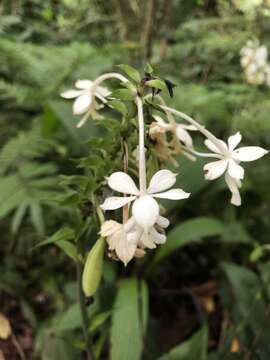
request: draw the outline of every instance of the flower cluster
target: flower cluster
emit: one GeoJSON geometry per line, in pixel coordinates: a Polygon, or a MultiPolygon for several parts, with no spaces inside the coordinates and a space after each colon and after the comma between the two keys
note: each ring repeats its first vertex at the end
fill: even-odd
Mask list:
{"type": "MultiPolygon", "coordinates": [[[[150,95],[142,96],[134,93],[134,101],[137,108],[137,115],[139,134],[139,143],[134,151],[138,165],[138,171],[139,187],[126,172],[119,171],[111,174],[107,179],[108,186],[114,191],[123,195],[107,197],[100,207],[103,211],[110,211],[123,208],[123,219],[122,223],[107,219],[101,226],[100,235],[106,239],[111,256],[122,261],[126,265],[132,258],[144,256],[146,249],[154,249],[157,245],[166,243],[165,229],[169,226],[169,220],[162,216],[160,212],[160,207],[156,199],[182,200],[189,198],[190,194],[179,188],[171,189],[176,182],[176,174],[169,170],[163,169],[156,172],[147,186],[146,181],[146,158],[147,152],[144,145],[145,133],[144,113],[143,108],[150,95]]],[[[149,138],[153,140],[157,158],[163,162],[170,160],[175,163],[174,155],[181,153],[192,159],[201,156],[216,159],[204,166],[205,180],[214,180],[224,175],[228,187],[231,193],[231,204],[238,206],[242,204],[239,189],[244,176],[244,169],[240,164],[241,162],[254,161],[265,155],[269,151],[257,146],[250,146],[237,148],[242,138],[239,132],[229,137],[227,143],[217,138],[203,126],[186,114],[167,106],[162,97],[157,94],[160,106],[155,104],[155,111],[159,110],[163,112],[165,119],[158,114],[151,115],[153,120],[148,129],[149,138]],[[205,144],[211,153],[202,153],[195,150],[191,134],[194,130],[206,136],[205,144]],[[179,117],[186,122],[179,123],[175,121],[174,116],[179,117]]],[[[111,96],[110,91],[99,84],[104,80],[115,78],[124,83],[129,81],[123,75],[116,73],[108,73],[99,77],[93,82],[89,80],[78,80],[75,85],[78,90],[69,90],[61,94],[63,98],[75,99],[73,107],[74,114],[85,114],[77,126],[82,126],[89,117],[100,117],[97,111],[107,103],[107,98],[111,96]]],[[[255,76],[257,70],[265,67],[267,56],[267,51],[265,47],[256,46],[250,42],[247,47],[242,50],[242,66],[246,69],[248,76],[255,76]]],[[[258,83],[255,78],[251,81],[258,83]]]]}
{"type": "Polygon", "coordinates": [[[249,40],[246,45],[246,46],[242,48],[240,53],[241,57],[241,65],[244,71],[247,82],[254,85],[258,85],[265,84],[270,87],[270,65],[268,62],[268,52],[266,46],[260,44],[258,40],[253,41],[249,40]]]}

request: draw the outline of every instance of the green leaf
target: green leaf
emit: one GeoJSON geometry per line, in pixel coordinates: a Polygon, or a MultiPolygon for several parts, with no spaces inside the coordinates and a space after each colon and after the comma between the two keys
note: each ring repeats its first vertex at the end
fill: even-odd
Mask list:
{"type": "Polygon", "coordinates": [[[39,243],[35,246],[35,248],[47,245],[56,243],[62,240],[73,240],[75,237],[74,230],[70,229],[72,228],[64,227],[45,240],[39,243]]]}
{"type": "Polygon", "coordinates": [[[55,328],[58,332],[66,331],[70,331],[81,327],[82,322],[79,304],[75,304],[71,305],[57,320],[55,328]]]}
{"type": "Polygon", "coordinates": [[[175,347],[168,353],[163,355],[157,360],[207,360],[208,335],[208,330],[205,324],[199,331],[188,340],[181,344],[175,347]]]}
{"type": "Polygon", "coordinates": [[[140,83],[141,78],[139,72],[134,68],[128,65],[124,64],[121,64],[117,66],[119,67],[132,79],[138,83],[139,81],[140,83]]]}
{"type": "Polygon", "coordinates": [[[119,89],[114,91],[113,91],[110,96],[111,98],[115,98],[120,100],[129,101],[135,100],[134,99],[134,93],[129,89],[119,89]]]}
{"type": "Polygon", "coordinates": [[[159,79],[153,79],[155,80],[150,80],[145,83],[148,86],[152,88],[155,88],[163,91],[168,94],[169,94],[167,86],[166,86],[165,82],[159,79]]]}
{"type": "Polygon", "coordinates": [[[143,327],[141,323],[140,309],[139,300],[140,294],[139,289],[140,287],[137,278],[133,278],[124,280],[119,283],[119,287],[115,303],[113,309],[112,318],[111,341],[111,360],[140,360],[142,355],[143,345],[143,327]]]}
{"type": "Polygon", "coordinates": [[[111,315],[111,311],[104,311],[106,312],[99,313],[94,316],[91,320],[91,324],[89,329],[91,333],[92,333],[98,329],[104,322],[106,322],[110,316],[111,315]]]}
{"type": "Polygon", "coordinates": [[[202,240],[204,237],[221,235],[224,232],[225,226],[221,221],[213,218],[207,217],[199,217],[191,220],[188,220],[177,226],[169,232],[167,242],[161,247],[159,247],[154,258],[154,263],[156,263],[168,256],[176,250],[183,246],[195,241],[197,242],[202,240]]]}
{"type": "Polygon", "coordinates": [[[11,228],[13,234],[15,234],[17,233],[20,226],[22,222],[22,220],[27,210],[28,206],[28,202],[26,201],[24,202],[22,202],[16,210],[15,214],[12,219],[11,228]]]}
{"type": "Polygon", "coordinates": [[[148,63],[147,63],[144,69],[144,71],[145,73],[152,74],[154,70],[153,70],[152,66],[148,63]]]}
{"type": "Polygon", "coordinates": [[[60,240],[55,243],[56,247],[57,246],[62,250],[64,251],[67,256],[68,256],[76,262],[77,262],[79,258],[78,255],[75,245],[70,242],[71,241],[64,240],[60,240]]]}
{"type": "Polygon", "coordinates": [[[116,100],[112,100],[108,102],[108,105],[113,107],[116,111],[120,112],[123,116],[126,116],[128,112],[128,110],[126,106],[123,102],[116,100]]]}
{"type": "Polygon", "coordinates": [[[30,215],[32,222],[34,225],[37,231],[40,235],[43,235],[45,231],[45,228],[43,220],[42,212],[42,208],[38,202],[31,202],[30,207],[30,215]]]}

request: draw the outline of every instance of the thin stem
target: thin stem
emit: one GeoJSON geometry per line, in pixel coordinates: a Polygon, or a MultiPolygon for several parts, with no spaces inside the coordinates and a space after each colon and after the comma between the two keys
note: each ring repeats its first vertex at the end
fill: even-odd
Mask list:
{"type": "Polygon", "coordinates": [[[139,136],[139,180],[141,196],[146,194],[146,171],[145,158],[144,137],[144,124],[143,111],[143,107],[141,98],[138,95],[136,98],[138,113],[139,136]]]}
{"type": "Polygon", "coordinates": [[[91,89],[92,93],[94,94],[96,89],[100,84],[102,82],[108,79],[115,78],[119,80],[124,83],[129,81],[129,80],[122,75],[118,73],[107,73],[98,77],[93,83],[91,89]]]}
{"type": "Polygon", "coordinates": [[[223,143],[218,140],[214,135],[196,121],[186,114],[166,106],[161,105],[160,107],[165,111],[168,111],[175,115],[180,117],[184,119],[188,122],[193,125],[203,134],[210,140],[214,143],[214,144],[223,154],[227,152],[227,149],[223,143]]]}
{"type": "Polygon", "coordinates": [[[77,272],[78,294],[78,298],[80,309],[81,314],[83,331],[86,344],[87,354],[87,360],[95,360],[95,354],[93,348],[93,343],[91,335],[88,329],[89,325],[89,321],[87,312],[87,308],[86,308],[84,295],[82,287],[82,274],[83,270],[81,262],[77,262],[76,267],[77,272]]]}
{"type": "Polygon", "coordinates": [[[207,158],[211,157],[214,158],[223,159],[223,156],[218,154],[210,153],[205,153],[199,152],[187,147],[184,145],[181,146],[184,148],[184,149],[192,154],[202,157],[207,157],[207,158]]]}

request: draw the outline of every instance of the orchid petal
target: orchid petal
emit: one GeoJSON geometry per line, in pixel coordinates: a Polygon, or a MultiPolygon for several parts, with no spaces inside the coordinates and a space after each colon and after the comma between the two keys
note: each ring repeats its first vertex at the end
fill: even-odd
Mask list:
{"type": "Polygon", "coordinates": [[[164,244],[166,241],[166,235],[162,234],[160,234],[154,227],[150,229],[150,235],[153,241],[157,244],[164,244]]]}
{"type": "Polygon", "coordinates": [[[156,246],[155,242],[154,242],[152,237],[149,233],[143,232],[140,238],[140,243],[145,247],[150,248],[148,249],[152,249],[156,248],[156,246]]]}
{"type": "Polygon", "coordinates": [[[109,178],[106,180],[108,180],[108,184],[110,188],[118,192],[128,194],[134,195],[138,195],[139,191],[131,177],[127,174],[123,172],[116,172],[112,174],[111,174],[109,178]]]}
{"type": "Polygon", "coordinates": [[[225,180],[228,186],[228,187],[232,194],[231,201],[232,204],[236,206],[240,206],[241,204],[241,198],[240,193],[238,187],[239,187],[237,181],[239,180],[232,178],[227,172],[225,175],[225,180]]]}
{"type": "Polygon", "coordinates": [[[93,83],[93,81],[89,80],[78,80],[77,82],[76,80],[75,86],[80,89],[86,90],[91,88],[93,83]]]}
{"type": "Polygon", "coordinates": [[[100,205],[100,208],[105,211],[106,210],[114,210],[120,208],[136,199],[136,196],[132,196],[128,197],[110,197],[105,200],[103,204],[100,205]]]}
{"type": "Polygon", "coordinates": [[[189,148],[193,148],[193,143],[192,138],[188,132],[183,128],[179,125],[176,128],[176,134],[179,140],[183,143],[189,148]]]}
{"type": "Polygon", "coordinates": [[[232,159],[230,159],[228,165],[228,172],[230,176],[236,179],[243,179],[244,177],[244,168],[241,166],[237,164],[237,162],[232,159]]]}
{"type": "Polygon", "coordinates": [[[118,257],[125,265],[126,266],[130,260],[134,257],[136,249],[137,249],[137,243],[129,240],[128,239],[126,234],[123,230],[121,234],[118,238],[118,240],[115,247],[115,251],[118,257]]]}
{"type": "Polygon", "coordinates": [[[164,217],[160,216],[158,216],[157,221],[156,220],[157,225],[163,228],[167,228],[168,227],[170,223],[168,219],[164,217]]]}
{"type": "Polygon", "coordinates": [[[98,86],[95,91],[96,96],[99,96],[105,98],[111,94],[111,93],[107,88],[100,86],[98,86]]]}
{"type": "Polygon", "coordinates": [[[237,133],[233,135],[228,138],[228,147],[229,151],[233,151],[241,141],[242,140],[242,136],[239,131],[238,133],[237,131],[237,133]]]}
{"type": "Polygon", "coordinates": [[[92,99],[90,94],[88,93],[84,93],[78,97],[77,98],[74,103],[73,106],[73,113],[77,115],[81,114],[87,111],[89,108],[92,102],[92,99]]]}
{"type": "Polygon", "coordinates": [[[81,95],[83,93],[79,90],[68,90],[64,92],[63,92],[59,95],[62,95],[60,96],[66,99],[70,99],[75,98],[81,95]]]}
{"type": "Polygon", "coordinates": [[[205,166],[204,164],[203,170],[207,172],[206,173],[205,176],[206,180],[213,180],[221,176],[225,171],[227,167],[228,161],[225,159],[221,159],[223,160],[220,160],[208,163],[205,166]]]}
{"type": "Polygon", "coordinates": [[[233,157],[238,160],[247,162],[256,160],[267,154],[268,152],[267,150],[261,147],[255,146],[249,146],[247,147],[242,147],[238,149],[233,152],[233,157]]]}
{"type": "Polygon", "coordinates": [[[149,186],[147,190],[147,193],[152,194],[157,192],[161,192],[168,189],[175,184],[176,180],[176,174],[169,170],[161,170],[157,172],[156,172],[152,178],[150,182],[149,186]]]}
{"type": "Polygon", "coordinates": [[[137,199],[134,203],[132,209],[132,213],[138,225],[142,227],[147,232],[149,228],[154,225],[156,221],[159,214],[159,207],[157,202],[150,196],[146,195],[137,199]]]}
{"type": "Polygon", "coordinates": [[[226,143],[222,140],[218,139],[217,140],[220,144],[221,147],[224,148],[224,151],[221,151],[211,140],[207,139],[204,142],[207,148],[215,153],[219,154],[223,154],[228,148],[226,143]]]}
{"type": "Polygon", "coordinates": [[[113,220],[108,220],[103,223],[101,227],[100,233],[102,237],[106,237],[111,235],[120,229],[121,229],[122,226],[123,225],[113,220]]]}
{"type": "Polygon", "coordinates": [[[181,189],[172,189],[165,192],[153,194],[154,197],[166,199],[175,200],[180,200],[188,198],[190,195],[191,194],[184,191],[181,189]]]}

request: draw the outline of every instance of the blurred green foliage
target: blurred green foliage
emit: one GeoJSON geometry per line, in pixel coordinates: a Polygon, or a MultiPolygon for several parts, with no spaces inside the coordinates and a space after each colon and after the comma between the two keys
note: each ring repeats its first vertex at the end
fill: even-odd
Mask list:
{"type": "MultiPolygon", "coordinates": [[[[107,2],[98,0],[3,0],[0,5],[0,130],[0,214],[2,239],[0,273],[1,306],[6,312],[16,335],[18,321],[6,304],[9,298],[16,299],[23,317],[33,333],[34,345],[25,351],[27,358],[56,359],[79,359],[85,348],[81,329],[82,323],[77,297],[78,288],[75,275],[76,239],[82,238],[87,251],[96,241],[98,230],[89,199],[93,189],[101,201],[106,196],[101,189],[105,178],[113,169],[121,169],[121,136],[129,137],[131,149],[137,142],[133,129],[121,128],[114,111],[108,111],[105,124],[90,120],[82,129],[76,129],[77,120],[72,114],[71,105],[60,99],[59,94],[64,88],[70,88],[76,79],[92,78],[122,63],[129,63],[141,71],[148,59],[161,77],[168,78],[177,84],[172,101],[175,107],[191,115],[211,129],[217,136],[225,138],[240,129],[246,143],[270,148],[270,89],[264,86],[253,86],[246,83],[240,64],[239,52],[248,39],[258,38],[270,49],[270,1],[229,0],[116,0],[107,2]],[[46,239],[52,243],[46,247],[35,246],[46,239]],[[81,213],[76,210],[80,205],[81,213]]],[[[189,201],[166,206],[172,223],[167,243],[143,259],[130,264],[127,269],[106,257],[104,279],[93,304],[89,307],[90,327],[94,340],[96,358],[117,360],[132,359],[224,359],[266,360],[270,358],[269,312],[270,289],[269,235],[270,227],[270,161],[267,157],[249,167],[243,187],[243,206],[237,210],[229,204],[228,194],[222,181],[209,184],[203,181],[201,161],[192,163],[180,157],[178,183],[193,195],[189,201]]],[[[135,111],[120,105],[120,111],[135,111]]]]}

